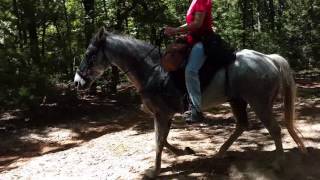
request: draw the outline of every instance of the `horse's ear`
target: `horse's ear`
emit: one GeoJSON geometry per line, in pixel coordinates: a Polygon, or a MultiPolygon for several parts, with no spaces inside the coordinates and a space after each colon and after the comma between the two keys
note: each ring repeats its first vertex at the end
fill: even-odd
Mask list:
{"type": "Polygon", "coordinates": [[[104,27],[101,27],[98,33],[98,39],[99,41],[104,40],[105,40],[106,36],[105,32],[106,32],[104,27]]]}

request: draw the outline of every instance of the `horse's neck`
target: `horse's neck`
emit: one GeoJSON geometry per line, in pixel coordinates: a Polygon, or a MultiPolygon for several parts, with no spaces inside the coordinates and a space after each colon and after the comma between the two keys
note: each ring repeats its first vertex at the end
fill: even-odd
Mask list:
{"type": "Polygon", "coordinates": [[[137,89],[138,91],[142,91],[143,90],[147,80],[148,80],[155,70],[154,68],[157,64],[152,61],[148,58],[157,58],[151,53],[155,53],[150,51],[157,51],[157,49],[152,49],[152,47],[147,48],[144,46],[129,47],[133,45],[130,44],[128,45],[124,44],[123,51],[119,52],[119,50],[115,51],[114,57],[115,57],[114,61],[113,61],[115,65],[121,69],[121,71],[125,72],[127,75],[129,79],[134,85],[137,89]],[[133,48],[138,49],[137,51],[132,50],[133,48]],[[118,54],[117,53],[122,53],[120,54],[122,55],[118,54]]]}
{"type": "MultiPolygon", "coordinates": [[[[127,70],[128,72],[127,71],[127,76],[129,79],[133,84],[136,88],[138,92],[141,92],[144,88],[145,80],[146,82],[145,78],[140,75],[137,71],[127,70]]],[[[141,72],[143,71],[142,69],[141,72]]]]}

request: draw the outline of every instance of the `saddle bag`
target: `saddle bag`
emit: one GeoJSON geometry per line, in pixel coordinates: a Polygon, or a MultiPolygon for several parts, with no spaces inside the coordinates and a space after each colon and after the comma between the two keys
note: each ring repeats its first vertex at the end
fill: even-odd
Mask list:
{"type": "Polygon", "coordinates": [[[165,71],[170,72],[178,70],[183,65],[187,58],[189,49],[189,45],[187,43],[180,41],[176,41],[167,48],[160,62],[165,71]]]}

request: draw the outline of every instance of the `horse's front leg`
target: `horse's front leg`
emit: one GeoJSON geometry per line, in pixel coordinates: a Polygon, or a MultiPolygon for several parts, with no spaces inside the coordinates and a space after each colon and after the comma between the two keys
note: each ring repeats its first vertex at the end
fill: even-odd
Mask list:
{"type": "Polygon", "coordinates": [[[152,169],[147,171],[146,174],[147,176],[151,178],[155,178],[160,173],[161,167],[161,159],[163,148],[166,144],[167,146],[167,138],[170,127],[170,120],[169,116],[159,113],[155,113],[154,123],[155,131],[156,148],[156,152],[155,167],[152,169]]]}

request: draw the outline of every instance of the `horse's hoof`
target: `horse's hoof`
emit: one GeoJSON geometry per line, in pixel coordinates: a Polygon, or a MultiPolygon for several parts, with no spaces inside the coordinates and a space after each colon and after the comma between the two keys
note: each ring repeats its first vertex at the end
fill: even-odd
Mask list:
{"type": "Polygon", "coordinates": [[[184,150],[185,154],[187,155],[196,154],[194,150],[193,151],[190,147],[186,147],[184,150]]]}
{"type": "Polygon", "coordinates": [[[147,180],[148,179],[154,179],[158,176],[160,172],[159,171],[155,171],[154,168],[149,168],[151,169],[148,169],[145,171],[143,179],[147,180]]]}

